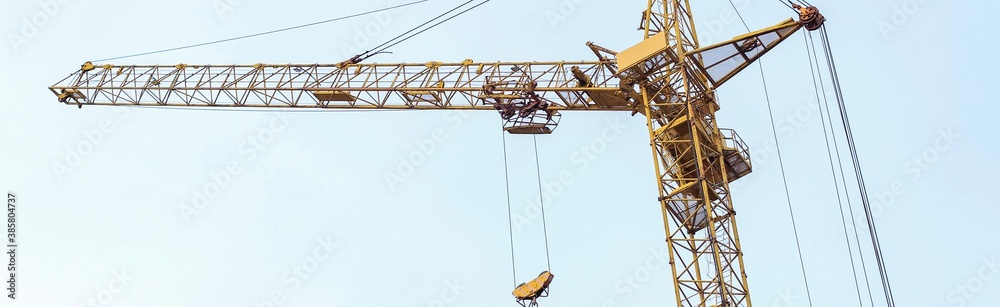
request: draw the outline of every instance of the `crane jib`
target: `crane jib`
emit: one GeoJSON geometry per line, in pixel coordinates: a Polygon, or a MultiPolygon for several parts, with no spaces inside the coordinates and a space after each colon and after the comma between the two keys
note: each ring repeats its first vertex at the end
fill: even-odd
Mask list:
{"type": "MultiPolygon", "coordinates": [[[[510,133],[540,134],[553,132],[561,117],[560,111],[626,111],[638,114],[646,121],[657,184],[656,200],[662,213],[677,306],[750,306],[749,289],[729,183],[752,173],[749,150],[734,130],[718,127],[716,89],[800,29],[818,30],[826,20],[815,7],[792,5],[800,20],[791,20],[702,48],[698,42],[688,0],[651,0],[646,2],[640,27],[644,40],[620,53],[589,43],[598,61],[509,62],[476,62],[470,59],[456,63],[363,63],[360,56],[337,64],[169,65],[118,65],[85,63],[79,70],[49,88],[60,102],[70,105],[168,106],[222,108],[406,109],[415,110],[494,110],[505,120],[504,129],[510,133]]],[[[533,283],[516,290],[514,295],[533,303],[546,292],[552,275],[547,272],[533,283]]]]}

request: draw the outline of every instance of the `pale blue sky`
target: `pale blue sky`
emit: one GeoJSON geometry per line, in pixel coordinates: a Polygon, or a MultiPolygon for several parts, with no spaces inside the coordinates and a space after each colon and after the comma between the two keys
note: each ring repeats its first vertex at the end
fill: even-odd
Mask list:
{"type": "MultiPolygon", "coordinates": [[[[159,2],[45,0],[8,3],[0,14],[0,30],[6,39],[0,48],[0,88],[7,98],[0,105],[0,189],[20,193],[18,306],[78,306],[93,298],[114,306],[256,306],[280,291],[280,306],[440,306],[514,306],[499,120],[494,112],[265,113],[86,107],[81,110],[59,104],[46,88],[77,69],[81,62],[260,32],[384,7],[397,2],[202,0],[159,2]],[[403,182],[392,186],[384,179],[436,132],[445,136],[403,182]],[[186,217],[182,210],[208,188],[211,195],[197,213],[186,217]],[[221,175],[233,163],[234,175],[221,175]]],[[[826,16],[860,156],[877,216],[883,251],[899,306],[995,306],[1000,300],[1000,277],[984,262],[1000,256],[993,182],[996,173],[1000,108],[988,91],[997,85],[998,3],[981,1],[814,1],[826,16]],[[945,147],[938,135],[949,130],[959,137],[945,147]],[[912,159],[926,154],[934,161],[916,166],[912,159]],[[895,182],[901,192],[885,197],[895,182]]],[[[555,134],[538,137],[542,181],[560,191],[545,203],[554,284],[542,306],[669,306],[674,296],[668,269],[656,261],[665,246],[644,119],[621,113],[566,113],[555,134]],[[606,130],[615,137],[589,159],[582,149],[597,142],[606,130]]],[[[496,0],[369,60],[378,62],[592,60],[587,40],[620,51],[640,41],[637,25],[646,1],[546,1],[496,0]]],[[[801,32],[767,55],[764,61],[814,306],[857,306],[857,300],[818,115],[801,32]]],[[[737,129],[754,153],[754,172],[732,186],[753,301],[759,306],[807,306],[789,218],[758,72],[753,67],[721,88],[720,125],[737,129]]],[[[463,1],[434,0],[395,11],[387,20],[369,16],[226,44],[113,61],[117,64],[335,63],[354,55],[349,47],[370,48],[463,1]]],[[[538,196],[531,137],[508,136],[512,208],[525,222],[515,233],[517,279],[524,282],[546,268],[540,220],[528,208],[538,196]]],[[[703,44],[745,33],[727,1],[692,1],[703,44]]],[[[770,26],[792,15],[775,0],[735,1],[752,29],[770,26]]]]}

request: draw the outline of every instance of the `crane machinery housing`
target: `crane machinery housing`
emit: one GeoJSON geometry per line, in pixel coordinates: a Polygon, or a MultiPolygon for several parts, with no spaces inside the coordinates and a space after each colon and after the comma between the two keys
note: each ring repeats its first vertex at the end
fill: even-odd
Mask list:
{"type": "MultiPolygon", "coordinates": [[[[123,65],[86,63],[78,70],[48,89],[66,105],[155,106],[227,108],[255,108],[494,110],[505,120],[504,130],[513,134],[546,134],[554,131],[564,111],[622,111],[645,116],[658,190],[656,199],[662,213],[677,306],[752,306],[729,184],[752,172],[749,150],[734,130],[719,128],[715,113],[720,109],[714,90],[800,29],[817,30],[825,20],[815,7],[794,5],[800,17],[705,47],[699,43],[689,0],[647,0],[642,16],[640,43],[618,52],[587,42],[597,60],[544,62],[476,62],[470,59],[459,62],[391,63],[363,63],[360,56],[335,64],[175,65],[123,65]]],[[[532,288],[517,289],[520,298],[536,299],[552,279],[546,271],[543,280],[532,288]]]]}

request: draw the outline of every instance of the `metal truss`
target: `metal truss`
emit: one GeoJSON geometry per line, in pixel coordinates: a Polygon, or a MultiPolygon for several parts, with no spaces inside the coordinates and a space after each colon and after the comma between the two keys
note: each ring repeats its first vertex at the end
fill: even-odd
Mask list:
{"type": "Polygon", "coordinates": [[[736,213],[730,196],[729,183],[749,173],[751,169],[749,153],[733,130],[717,128],[715,113],[719,109],[714,92],[716,87],[800,28],[797,23],[784,23],[700,50],[688,0],[659,1],[649,0],[642,25],[646,40],[633,48],[620,53],[619,62],[623,82],[634,84],[640,90],[650,138],[659,193],[659,201],[665,228],[677,305],[694,307],[751,306],[750,296],[736,221],[736,213]],[[705,64],[706,57],[712,61],[705,64]]]}
{"type": "Polygon", "coordinates": [[[719,109],[714,90],[805,25],[816,27],[824,20],[813,7],[802,9],[799,22],[789,21],[700,49],[688,0],[648,0],[640,25],[645,41],[618,53],[588,42],[598,60],[571,62],[510,62],[478,63],[470,60],[454,63],[357,64],[350,60],[339,64],[171,65],[95,65],[88,63],[49,89],[67,105],[143,105],[156,106],[363,109],[497,110],[506,121],[505,129],[512,133],[550,133],[558,122],[561,111],[627,111],[645,114],[653,156],[658,192],[678,307],[752,306],[729,183],[751,173],[750,154],[734,131],[717,127],[715,114],[719,109]]]}
{"type": "Polygon", "coordinates": [[[350,65],[324,64],[186,65],[129,65],[125,66],[85,64],[82,68],[49,89],[65,103],[72,105],[148,105],[171,106],[337,108],[344,109],[474,109],[493,110],[496,103],[507,103],[523,97],[519,94],[530,89],[550,105],[549,110],[634,110],[628,104],[613,73],[602,68],[610,63],[597,61],[561,62],[509,62],[477,63],[468,60],[458,63],[354,64],[350,65]],[[590,95],[602,95],[619,98],[594,101],[590,95]]]}

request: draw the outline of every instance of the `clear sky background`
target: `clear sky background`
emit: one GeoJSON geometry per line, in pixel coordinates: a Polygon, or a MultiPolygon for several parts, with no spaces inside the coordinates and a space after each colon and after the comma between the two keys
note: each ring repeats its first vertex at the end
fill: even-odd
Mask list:
{"type": "MultiPolygon", "coordinates": [[[[72,107],[59,104],[47,88],[74,71],[85,61],[244,35],[390,6],[390,1],[325,1],[185,0],[156,2],[47,0],[8,2],[0,13],[0,93],[0,189],[19,193],[18,298],[9,306],[192,306],[514,306],[503,161],[499,116],[492,112],[230,112],[144,108],[72,107]],[[410,172],[403,160],[423,155],[410,172]],[[406,169],[398,185],[385,179],[406,169]]],[[[990,92],[998,84],[998,3],[990,1],[812,1],[825,15],[875,213],[887,267],[898,306],[996,306],[1000,301],[999,245],[995,194],[1000,106],[990,92]]],[[[566,113],[555,134],[537,137],[542,181],[547,187],[546,216],[554,284],[542,306],[670,306],[674,298],[669,269],[661,261],[665,245],[644,119],[617,112],[566,113]]],[[[372,59],[376,62],[593,60],[587,40],[618,51],[638,43],[643,34],[635,30],[646,1],[550,1],[495,0],[372,59]]],[[[813,306],[858,306],[858,299],[808,64],[802,32],[765,56],[764,64],[813,306]]],[[[753,67],[720,88],[720,125],[737,129],[754,153],[754,173],[732,184],[753,301],[759,306],[808,306],[759,72],[753,67]]],[[[378,17],[369,16],[225,44],[113,61],[117,64],[335,63],[380,43],[464,1],[434,0],[378,17]]],[[[507,136],[512,208],[521,223],[514,230],[517,281],[527,281],[546,269],[541,220],[531,208],[538,196],[531,136],[507,136]]],[[[718,41],[746,32],[727,1],[691,1],[703,43],[718,41]]],[[[776,0],[735,1],[751,29],[765,28],[793,15],[776,0]]],[[[881,303],[869,242],[861,237],[877,306],[881,303]]],[[[866,286],[861,283],[862,301],[869,306],[866,286]]],[[[854,214],[861,216],[854,189],[854,214]]]]}

